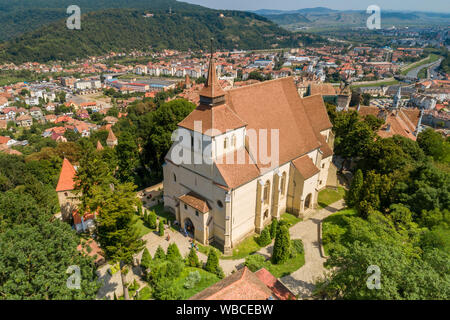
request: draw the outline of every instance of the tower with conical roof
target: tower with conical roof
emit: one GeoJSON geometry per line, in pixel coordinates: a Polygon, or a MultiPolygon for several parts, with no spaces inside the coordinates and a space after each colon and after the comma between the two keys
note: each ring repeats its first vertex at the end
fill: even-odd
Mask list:
{"type": "Polygon", "coordinates": [[[216,63],[213,52],[213,39],[211,39],[211,52],[209,69],[208,70],[207,81],[203,89],[199,92],[200,98],[200,104],[203,105],[212,107],[225,104],[225,92],[221,87],[219,83],[216,71],[216,63]]]}
{"type": "Polygon", "coordinates": [[[99,151],[100,151],[104,149],[104,148],[100,141],[98,139],[97,144],[96,148],[98,152],[99,151]]]}
{"type": "Polygon", "coordinates": [[[118,143],[118,140],[114,134],[111,128],[109,130],[108,136],[106,142],[108,147],[114,148],[118,143]]]}
{"type": "Polygon", "coordinates": [[[56,190],[57,195],[61,210],[61,217],[63,221],[70,221],[73,212],[77,207],[78,201],[78,197],[74,194],[75,184],[76,171],[74,167],[67,158],[64,158],[56,190]]]}

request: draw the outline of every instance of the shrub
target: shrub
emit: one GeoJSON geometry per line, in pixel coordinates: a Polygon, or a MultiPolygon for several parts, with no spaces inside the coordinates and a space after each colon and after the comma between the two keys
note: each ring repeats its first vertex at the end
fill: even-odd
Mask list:
{"type": "Polygon", "coordinates": [[[257,242],[260,246],[264,247],[270,244],[272,240],[270,236],[270,232],[269,232],[268,228],[264,228],[260,236],[257,238],[257,242]]]}
{"type": "Polygon", "coordinates": [[[266,267],[266,261],[265,257],[259,254],[254,254],[247,257],[246,257],[244,265],[248,267],[251,270],[249,271],[255,272],[260,269],[264,267],[266,267]]]}
{"type": "Polygon", "coordinates": [[[148,214],[146,211],[143,216],[144,226],[145,224],[148,228],[148,214]]]}
{"type": "Polygon", "coordinates": [[[163,237],[164,235],[164,224],[162,220],[160,220],[158,230],[159,236],[163,237]]]}
{"type": "Polygon", "coordinates": [[[322,235],[323,240],[323,244],[339,243],[343,234],[345,234],[346,230],[338,225],[326,223],[324,224],[323,225],[323,237],[322,235]]]}
{"type": "Polygon", "coordinates": [[[160,246],[159,245],[155,253],[154,260],[164,260],[166,259],[166,255],[162,247],[160,246]]]}
{"type": "Polygon", "coordinates": [[[212,273],[216,273],[217,269],[219,266],[219,258],[217,253],[216,250],[212,249],[210,250],[209,251],[207,261],[205,265],[205,270],[212,273]]]}
{"type": "Polygon", "coordinates": [[[183,262],[174,260],[154,260],[151,264],[150,271],[148,275],[147,279],[153,286],[165,279],[174,279],[179,277],[184,268],[183,262]]]}
{"type": "Polygon", "coordinates": [[[145,273],[150,267],[152,260],[152,258],[147,248],[145,248],[141,259],[141,264],[140,262],[141,267],[144,272],[145,273]]]}
{"type": "Polygon", "coordinates": [[[163,279],[154,285],[153,297],[158,300],[178,300],[182,299],[182,294],[179,288],[174,284],[173,280],[169,279],[163,279]]]}
{"type": "Polygon", "coordinates": [[[218,266],[215,273],[219,279],[223,279],[225,276],[223,269],[219,266],[218,266]]]}
{"type": "Polygon", "coordinates": [[[184,288],[189,289],[193,288],[201,279],[201,277],[198,271],[192,271],[194,272],[190,272],[188,276],[186,277],[184,285],[184,288]]]}
{"type": "Polygon", "coordinates": [[[272,257],[272,262],[275,264],[281,264],[285,262],[289,259],[291,253],[290,248],[290,237],[288,229],[283,223],[279,229],[278,229],[273,250],[272,257]]]}
{"type": "Polygon", "coordinates": [[[157,216],[155,212],[154,211],[150,211],[150,213],[148,215],[148,227],[151,229],[156,229],[157,227],[157,216]]]}
{"type": "Polygon", "coordinates": [[[137,211],[137,215],[141,217],[142,215],[143,210],[142,205],[138,205],[137,211]]]}
{"type": "Polygon", "coordinates": [[[145,286],[145,287],[140,290],[139,290],[137,295],[136,300],[150,300],[151,298],[151,288],[149,286],[145,286]]]}
{"type": "Polygon", "coordinates": [[[275,238],[278,226],[278,220],[276,219],[274,219],[271,224],[270,227],[270,233],[271,239],[274,239],[275,238]]]}
{"type": "Polygon", "coordinates": [[[182,257],[178,248],[176,244],[175,243],[171,243],[168,247],[167,252],[167,259],[171,260],[175,260],[177,259],[182,260],[182,257]]]}
{"type": "Polygon", "coordinates": [[[201,265],[201,264],[198,257],[197,252],[195,248],[191,248],[189,253],[186,259],[186,264],[187,266],[196,267],[200,267],[201,265]]]}

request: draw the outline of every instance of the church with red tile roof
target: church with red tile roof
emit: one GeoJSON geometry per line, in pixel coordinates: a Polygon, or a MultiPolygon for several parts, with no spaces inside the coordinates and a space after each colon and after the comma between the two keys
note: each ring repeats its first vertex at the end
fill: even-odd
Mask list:
{"type": "Polygon", "coordinates": [[[331,124],[321,95],[313,95],[303,99],[299,95],[293,78],[289,77],[257,83],[228,90],[222,90],[217,76],[215,59],[212,53],[207,81],[200,93],[199,103],[196,109],[178,124],[178,128],[174,134],[174,143],[165,158],[164,173],[164,207],[174,214],[179,224],[198,241],[204,244],[215,242],[227,255],[239,243],[254,232],[259,233],[274,219],[280,219],[282,213],[289,212],[297,216],[302,216],[317,205],[318,191],[327,185],[328,172],[331,163],[334,138],[331,124]]]}

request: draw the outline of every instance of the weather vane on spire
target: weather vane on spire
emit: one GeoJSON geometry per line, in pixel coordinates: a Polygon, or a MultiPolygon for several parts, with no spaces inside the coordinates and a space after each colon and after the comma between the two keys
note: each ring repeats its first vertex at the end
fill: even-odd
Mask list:
{"type": "Polygon", "coordinates": [[[211,37],[210,41],[211,53],[211,60],[213,57],[213,44],[214,38],[211,37]]]}

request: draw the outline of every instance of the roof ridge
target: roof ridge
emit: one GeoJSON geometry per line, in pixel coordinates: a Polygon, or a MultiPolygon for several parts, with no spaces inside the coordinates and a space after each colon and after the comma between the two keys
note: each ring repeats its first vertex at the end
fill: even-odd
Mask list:
{"type": "Polygon", "coordinates": [[[286,77],[274,79],[263,81],[257,83],[253,83],[248,85],[243,86],[234,88],[231,89],[226,91],[227,93],[232,91],[236,91],[238,90],[256,86],[266,85],[277,81],[285,81],[292,78],[293,80],[293,76],[290,76],[286,77]]]}

